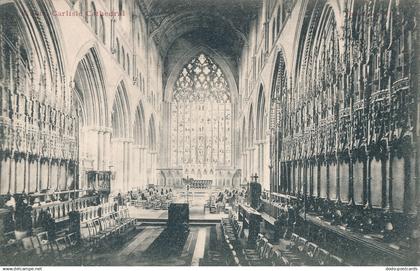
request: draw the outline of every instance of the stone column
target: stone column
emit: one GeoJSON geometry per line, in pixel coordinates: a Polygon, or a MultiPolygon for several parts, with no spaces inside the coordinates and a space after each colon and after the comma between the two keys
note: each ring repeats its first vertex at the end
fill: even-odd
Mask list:
{"type": "Polygon", "coordinates": [[[23,167],[24,171],[23,176],[24,181],[23,186],[23,191],[29,192],[29,185],[27,184],[28,182],[29,177],[28,172],[28,155],[27,153],[23,159],[23,167]]]}
{"type": "Polygon", "coordinates": [[[36,191],[34,192],[39,192],[40,190],[40,182],[41,182],[40,180],[42,175],[41,174],[41,161],[39,157],[38,158],[36,161],[36,169],[37,167],[36,176],[36,191]]]}
{"type": "Polygon", "coordinates": [[[104,167],[103,160],[104,162],[104,131],[101,129],[97,131],[98,137],[98,156],[97,169],[101,171],[104,170],[105,170],[104,167]]]}
{"type": "Polygon", "coordinates": [[[127,186],[126,191],[131,190],[133,182],[132,178],[131,177],[131,156],[132,152],[133,144],[132,140],[128,139],[126,142],[126,162],[125,160],[126,168],[126,182],[127,186]]]}
{"type": "Polygon", "coordinates": [[[336,154],[336,192],[337,201],[340,202],[341,202],[340,184],[340,163],[338,154],[336,154]]]}
{"type": "Polygon", "coordinates": [[[52,166],[51,168],[52,160],[50,159],[48,159],[48,165],[47,169],[48,167],[47,171],[48,169],[47,180],[47,189],[50,189],[51,187],[51,176],[52,166]]]}
{"type": "Polygon", "coordinates": [[[326,165],[326,194],[328,199],[332,198],[331,197],[330,184],[331,181],[330,176],[330,162],[329,157],[325,159],[326,165]]]}
{"type": "Polygon", "coordinates": [[[119,192],[120,188],[120,180],[121,176],[120,163],[120,143],[118,139],[113,138],[112,140],[111,138],[111,158],[110,165],[112,165],[113,170],[115,174],[115,176],[112,182],[111,183],[111,190],[114,192],[119,192]]]}
{"type": "Polygon", "coordinates": [[[349,186],[348,190],[349,204],[351,205],[355,205],[354,198],[354,189],[353,166],[353,154],[350,150],[349,152],[349,174],[348,172],[349,178],[349,186]]]}
{"type": "Polygon", "coordinates": [[[122,171],[122,192],[123,194],[126,190],[127,191],[128,184],[127,183],[127,172],[126,168],[127,156],[126,158],[127,152],[127,142],[124,140],[123,139],[121,143],[122,145],[122,159],[121,163],[122,163],[121,167],[122,171]]]}
{"type": "MultiPolygon", "coordinates": [[[[248,164],[249,174],[247,175],[253,175],[252,162],[253,158],[252,155],[251,148],[248,148],[247,159],[248,157],[248,164]]],[[[249,177],[250,179],[250,176],[249,177]]]]}
{"type": "Polygon", "coordinates": [[[110,163],[111,157],[111,135],[112,129],[110,128],[104,128],[104,168],[105,170],[109,170],[110,163]]]}
{"type": "Polygon", "coordinates": [[[56,188],[58,191],[60,187],[61,175],[61,159],[59,159],[57,165],[57,179],[56,188]]]}
{"type": "Polygon", "coordinates": [[[9,163],[9,168],[8,185],[8,192],[12,193],[13,192],[12,188],[13,178],[14,180],[13,175],[13,170],[14,168],[12,160],[14,160],[13,157],[13,153],[8,157],[9,163]]]}
{"type": "Polygon", "coordinates": [[[247,155],[245,150],[242,154],[242,160],[243,174],[242,178],[246,178],[248,180],[249,176],[248,178],[248,170],[247,155]]]}
{"type": "Polygon", "coordinates": [[[141,182],[143,187],[147,185],[147,170],[146,153],[146,149],[143,145],[140,150],[140,154],[141,172],[141,182]]]}

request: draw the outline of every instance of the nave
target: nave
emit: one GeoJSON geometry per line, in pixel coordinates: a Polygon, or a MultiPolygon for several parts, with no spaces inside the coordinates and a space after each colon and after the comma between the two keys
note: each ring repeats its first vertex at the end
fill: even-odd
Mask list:
{"type": "Polygon", "coordinates": [[[337,266],[420,265],[420,102],[419,87],[420,39],[418,22],[419,0],[45,0],[0,0],[0,265],[144,265],[337,266]]]}

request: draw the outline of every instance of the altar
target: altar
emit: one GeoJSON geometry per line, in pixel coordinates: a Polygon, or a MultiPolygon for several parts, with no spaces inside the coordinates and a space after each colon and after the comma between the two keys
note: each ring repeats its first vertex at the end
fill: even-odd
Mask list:
{"type": "Polygon", "coordinates": [[[191,188],[202,189],[213,188],[234,187],[239,186],[240,171],[229,168],[219,168],[211,169],[201,168],[197,166],[196,168],[164,168],[158,169],[160,172],[160,178],[159,185],[173,187],[177,188],[181,188],[185,186],[184,179],[193,180],[190,184],[191,188]]]}

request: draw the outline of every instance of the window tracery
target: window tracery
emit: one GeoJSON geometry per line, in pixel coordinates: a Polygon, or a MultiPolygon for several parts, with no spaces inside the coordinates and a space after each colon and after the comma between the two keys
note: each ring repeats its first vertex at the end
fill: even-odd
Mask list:
{"type": "Polygon", "coordinates": [[[228,84],[222,71],[218,65],[209,57],[202,53],[196,56],[183,67],[174,86],[174,91],[172,109],[172,132],[171,136],[172,154],[172,165],[230,165],[232,144],[231,137],[232,115],[231,97],[228,84]]]}

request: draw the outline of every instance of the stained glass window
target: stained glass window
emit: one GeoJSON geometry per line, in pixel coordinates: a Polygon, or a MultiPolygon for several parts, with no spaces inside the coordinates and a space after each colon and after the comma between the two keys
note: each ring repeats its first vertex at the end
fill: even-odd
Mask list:
{"type": "Polygon", "coordinates": [[[174,86],[174,90],[171,116],[172,120],[171,135],[171,153],[172,165],[177,166],[182,166],[187,169],[205,165],[204,169],[212,170],[216,166],[231,166],[232,137],[231,133],[232,117],[231,97],[228,84],[222,71],[218,65],[210,58],[204,54],[200,53],[183,67],[174,86]]]}

